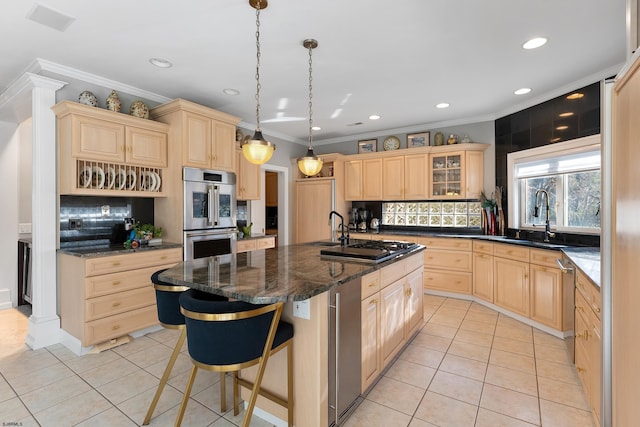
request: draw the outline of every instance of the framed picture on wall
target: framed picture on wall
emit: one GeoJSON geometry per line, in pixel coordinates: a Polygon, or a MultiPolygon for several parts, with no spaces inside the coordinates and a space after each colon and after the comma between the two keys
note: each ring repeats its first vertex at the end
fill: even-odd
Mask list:
{"type": "Polygon", "coordinates": [[[421,147],[430,146],[430,132],[421,132],[423,133],[409,134],[407,136],[407,148],[421,147]]]}
{"type": "Polygon", "coordinates": [[[376,152],[377,150],[377,139],[371,139],[367,140],[362,140],[358,141],[358,153],[365,153],[376,152]]]}

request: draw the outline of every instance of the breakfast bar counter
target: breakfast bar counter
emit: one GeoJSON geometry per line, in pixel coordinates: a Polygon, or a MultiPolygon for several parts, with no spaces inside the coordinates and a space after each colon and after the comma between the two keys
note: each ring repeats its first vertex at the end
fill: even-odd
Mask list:
{"type": "Polygon", "coordinates": [[[288,302],[306,300],[340,285],[386,267],[424,250],[424,246],[418,246],[406,253],[387,261],[376,264],[350,261],[332,257],[321,256],[322,245],[312,244],[291,245],[263,250],[193,260],[180,263],[159,275],[160,280],[256,304],[267,304],[277,302],[288,302]]]}

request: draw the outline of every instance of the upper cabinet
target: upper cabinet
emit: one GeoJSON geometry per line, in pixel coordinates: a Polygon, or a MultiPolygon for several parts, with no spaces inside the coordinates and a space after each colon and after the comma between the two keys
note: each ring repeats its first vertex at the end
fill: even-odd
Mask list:
{"type": "Polygon", "coordinates": [[[246,160],[241,150],[236,150],[236,168],[237,184],[236,182],[237,196],[237,200],[257,200],[261,199],[261,167],[246,160]]]}
{"type": "Polygon", "coordinates": [[[483,151],[456,151],[439,154],[430,154],[430,168],[431,188],[430,195],[432,198],[453,199],[458,199],[479,198],[483,188],[483,151]]]}
{"type": "Polygon", "coordinates": [[[236,159],[235,154],[235,128],[239,118],[208,108],[182,99],[178,99],[155,108],[151,112],[151,116],[156,120],[169,124],[171,128],[171,137],[177,139],[177,143],[182,147],[182,166],[235,172],[236,159]]]}
{"type": "Polygon", "coordinates": [[[469,143],[435,147],[423,147],[406,149],[404,155],[399,155],[399,151],[387,152],[379,152],[344,156],[345,179],[344,186],[346,200],[353,201],[363,200],[372,201],[447,199],[460,199],[479,198],[483,188],[483,153],[489,144],[469,143]]]}
{"type": "Polygon", "coordinates": [[[110,195],[123,195],[123,192],[135,196],[157,196],[163,193],[162,180],[168,159],[167,149],[169,127],[165,124],[93,107],[69,101],[63,101],[54,106],[53,110],[58,118],[59,184],[59,194],[110,195]]]}

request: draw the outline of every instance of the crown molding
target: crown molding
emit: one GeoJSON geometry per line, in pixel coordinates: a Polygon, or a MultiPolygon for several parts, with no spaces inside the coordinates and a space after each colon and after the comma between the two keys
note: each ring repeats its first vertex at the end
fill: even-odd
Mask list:
{"type": "Polygon", "coordinates": [[[162,95],[135,87],[124,83],[109,79],[74,68],[56,63],[40,58],[36,58],[30,65],[27,71],[36,74],[43,72],[48,72],[57,74],[68,78],[75,79],[100,86],[112,89],[152,101],[160,103],[167,103],[173,99],[162,95]]]}

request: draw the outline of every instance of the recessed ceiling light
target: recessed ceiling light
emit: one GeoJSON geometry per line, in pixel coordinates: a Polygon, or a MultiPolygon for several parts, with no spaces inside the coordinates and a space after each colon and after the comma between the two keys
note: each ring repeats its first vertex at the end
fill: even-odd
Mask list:
{"type": "Polygon", "coordinates": [[[560,112],[559,117],[569,117],[575,114],[572,112],[563,112],[565,113],[561,113],[560,112]]]}
{"type": "Polygon", "coordinates": [[[153,65],[162,68],[168,68],[172,67],[172,63],[169,61],[165,59],[161,58],[152,58],[148,61],[153,65]]]}
{"type": "Polygon", "coordinates": [[[519,89],[514,91],[514,94],[517,95],[521,95],[526,94],[532,91],[531,90],[530,88],[521,88],[519,89]]]}
{"type": "Polygon", "coordinates": [[[370,115],[369,118],[371,120],[378,120],[382,117],[378,115],[370,115]]]}
{"type": "Polygon", "coordinates": [[[238,90],[231,88],[227,88],[223,90],[223,93],[227,94],[225,95],[230,95],[234,96],[239,94],[240,93],[238,90]]]}
{"type": "Polygon", "coordinates": [[[560,126],[556,127],[556,130],[564,130],[568,129],[568,126],[564,125],[562,126],[560,126]]]}
{"type": "Polygon", "coordinates": [[[576,99],[580,99],[580,98],[584,97],[584,94],[577,92],[575,93],[573,93],[567,96],[566,99],[572,100],[576,99]]]}
{"type": "Polygon", "coordinates": [[[312,130],[317,131],[321,130],[321,127],[317,126],[314,126],[313,125],[312,130]]]}
{"type": "Polygon", "coordinates": [[[528,50],[538,48],[542,46],[547,43],[547,39],[543,37],[537,37],[529,40],[522,45],[523,48],[528,50]]]}
{"type": "Polygon", "coordinates": [[[436,105],[436,108],[442,109],[447,108],[451,105],[450,104],[445,102],[441,103],[440,103],[436,105]]]}

